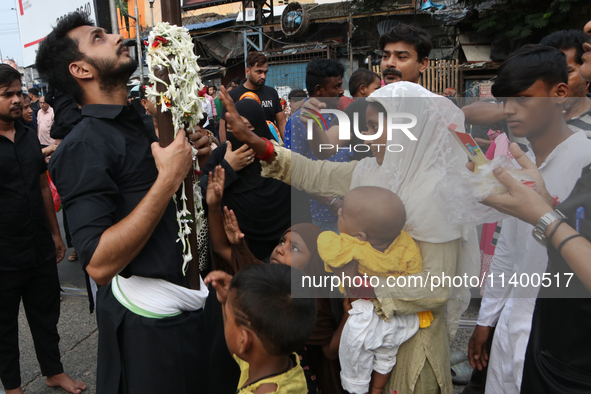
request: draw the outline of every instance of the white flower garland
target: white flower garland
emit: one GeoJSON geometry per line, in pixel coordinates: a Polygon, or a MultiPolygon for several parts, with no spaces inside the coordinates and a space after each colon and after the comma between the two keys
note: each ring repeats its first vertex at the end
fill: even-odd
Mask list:
{"type": "MultiPolygon", "coordinates": [[[[204,98],[198,97],[198,93],[203,87],[199,73],[200,69],[193,51],[193,45],[188,29],[164,22],[155,25],[145,43],[147,47],[147,60],[150,84],[145,90],[148,99],[161,106],[161,112],[171,111],[175,138],[179,129],[185,129],[188,135],[194,131],[196,126],[202,118],[205,111],[204,98]],[[166,83],[155,76],[153,69],[158,66],[168,67],[170,84],[166,83]],[[166,86],[167,90],[161,93],[157,91],[155,84],[159,82],[166,86]]],[[[194,221],[197,233],[201,230],[203,219],[202,197],[197,180],[192,186],[194,205],[195,219],[191,215],[186,202],[185,184],[183,181],[181,196],[182,208],[180,210],[175,196],[173,197],[177,210],[177,220],[179,227],[178,240],[183,244],[183,274],[187,271],[188,264],[193,258],[189,238],[191,231],[190,223],[194,221]]],[[[193,148],[193,156],[194,170],[199,170],[197,155],[197,150],[193,148]]]]}

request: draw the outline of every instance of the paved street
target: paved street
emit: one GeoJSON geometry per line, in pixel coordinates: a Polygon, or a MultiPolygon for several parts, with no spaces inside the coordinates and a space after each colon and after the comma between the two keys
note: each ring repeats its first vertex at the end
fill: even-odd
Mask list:
{"type": "MultiPolygon", "coordinates": [[[[74,262],[66,261],[73,249],[68,249],[66,257],[58,266],[61,286],[67,292],[62,296],[60,320],[58,324],[58,330],[61,337],[60,346],[61,355],[65,370],[71,377],[85,382],[88,387],[87,393],[95,393],[96,381],[96,352],[98,340],[98,332],[94,314],[89,314],[88,302],[85,289],[84,277],[78,261],[74,262]]],[[[35,354],[31,334],[21,305],[19,319],[19,339],[22,386],[25,393],[66,393],[65,390],[46,387],[45,378],[41,376],[35,354]]],[[[62,215],[60,211],[58,218],[63,235],[62,215]]],[[[0,383],[0,394],[4,394],[3,388],[0,383]]]]}
{"type": "MultiPolygon", "coordinates": [[[[66,257],[58,266],[61,285],[65,291],[61,305],[61,313],[58,329],[61,337],[60,348],[65,371],[74,378],[85,382],[89,388],[84,393],[92,394],[96,393],[96,355],[98,340],[98,332],[94,313],[89,315],[88,302],[86,295],[84,279],[79,262],[69,262],[67,258],[73,249],[68,249],[66,257]]],[[[22,308],[19,318],[19,339],[22,386],[26,394],[49,394],[66,393],[65,390],[46,387],[45,379],[41,374],[35,355],[32,339],[22,308]]],[[[467,344],[473,329],[460,329],[451,345],[451,351],[467,349],[467,344]]],[[[478,305],[474,304],[464,314],[465,319],[475,319],[477,315],[478,305]]],[[[454,394],[458,394],[462,392],[464,386],[454,386],[454,394]]],[[[62,215],[58,212],[58,218],[63,234],[62,215]]],[[[5,394],[0,385],[0,394],[5,394]]]]}

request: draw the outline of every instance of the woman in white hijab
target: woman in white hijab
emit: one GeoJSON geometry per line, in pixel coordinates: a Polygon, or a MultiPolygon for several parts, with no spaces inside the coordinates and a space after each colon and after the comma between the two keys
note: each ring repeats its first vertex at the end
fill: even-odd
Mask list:
{"type": "MultiPolygon", "coordinates": [[[[341,197],[350,189],[360,186],[377,186],[387,188],[398,194],[405,205],[407,213],[406,231],[419,243],[423,258],[423,270],[419,275],[423,281],[423,286],[411,282],[401,287],[388,286],[385,277],[374,290],[382,308],[376,311],[387,318],[395,314],[405,315],[430,310],[435,318],[429,327],[422,329],[400,347],[397,363],[384,391],[395,390],[400,394],[413,393],[452,392],[448,339],[455,334],[461,314],[469,302],[469,290],[456,288],[446,282],[431,290],[432,277],[462,275],[466,273],[478,275],[477,269],[478,253],[475,229],[448,224],[433,202],[433,188],[449,169],[463,169],[467,157],[446,128],[454,123],[459,131],[464,129],[464,114],[448,99],[433,94],[419,85],[408,82],[398,82],[379,89],[368,97],[369,104],[366,114],[369,131],[366,140],[378,129],[381,116],[384,132],[376,140],[369,141],[374,157],[348,163],[310,160],[275,145],[276,156],[263,164],[262,175],[279,179],[311,194],[341,197]],[[412,116],[407,115],[414,115],[417,124],[407,129],[417,140],[412,140],[402,130],[392,130],[390,139],[387,132],[388,116],[393,124],[408,123],[412,116]]],[[[256,151],[256,141],[245,134],[241,136],[256,151]]]]}

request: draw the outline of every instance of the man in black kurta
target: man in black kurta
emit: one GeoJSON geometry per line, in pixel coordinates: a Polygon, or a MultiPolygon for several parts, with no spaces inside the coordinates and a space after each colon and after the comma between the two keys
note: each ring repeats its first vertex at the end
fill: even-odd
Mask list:
{"type": "MultiPolygon", "coordinates": [[[[50,173],[61,196],[73,242],[84,269],[100,286],[96,305],[99,334],[97,394],[127,393],[199,393],[201,377],[206,361],[200,354],[202,307],[208,291],[203,284],[200,291],[188,289],[189,281],[182,271],[183,259],[175,206],[172,198],[191,166],[191,148],[183,131],[179,131],[176,140],[166,148],[159,147],[153,130],[148,130],[136,110],[126,103],[126,82],[138,64],[129,55],[120,35],[107,34],[103,29],[94,27],[87,17],[79,13],[73,13],[64,18],[40,45],[36,63],[40,73],[52,86],[58,86],[82,105],[82,119],[58,147],[50,163],[50,173]]],[[[207,135],[195,145],[207,144],[207,135]]]]}
{"type": "Polygon", "coordinates": [[[53,206],[53,201],[48,184],[45,161],[36,132],[19,121],[22,110],[22,95],[20,73],[7,65],[0,65],[0,291],[0,378],[7,394],[22,393],[19,362],[18,331],[18,312],[21,298],[34,341],[35,349],[42,373],[47,379],[47,385],[60,386],[73,393],[79,393],[87,387],[81,382],[74,381],[63,372],[58,344],[60,339],[57,330],[60,308],[59,293],[60,289],[56,263],[63,259],[65,250],[53,206]]]}

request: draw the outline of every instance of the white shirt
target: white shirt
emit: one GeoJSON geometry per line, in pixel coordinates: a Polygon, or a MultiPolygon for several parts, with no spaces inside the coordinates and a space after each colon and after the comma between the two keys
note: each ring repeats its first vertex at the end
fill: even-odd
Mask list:
{"type": "MultiPolygon", "coordinates": [[[[531,280],[532,274],[537,273],[541,278],[547,267],[548,258],[547,249],[539,244],[532,236],[533,226],[510,216],[502,222],[502,229],[492,262],[489,275],[493,275],[493,280],[487,280],[478,319],[478,326],[496,326],[488,367],[486,386],[486,393],[501,393],[508,394],[520,392],[525,354],[530,333],[534,307],[539,288],[508,285],[515,272],[518,283],[522,274],[525,285],[526,276],[531,280]],[[505,273],[505,288],[501,287],[500,276],[505,273]]],[[[563,201],[568,197],[581,173],[583,167],[591,163],[591,142],[583,131],[579,131],[572,135],[553,150],[546,160],[539,168],[549,193],[563,201]]],[[[527,154],[535,163],[535,158],[531,149],[527,154]]]]}

